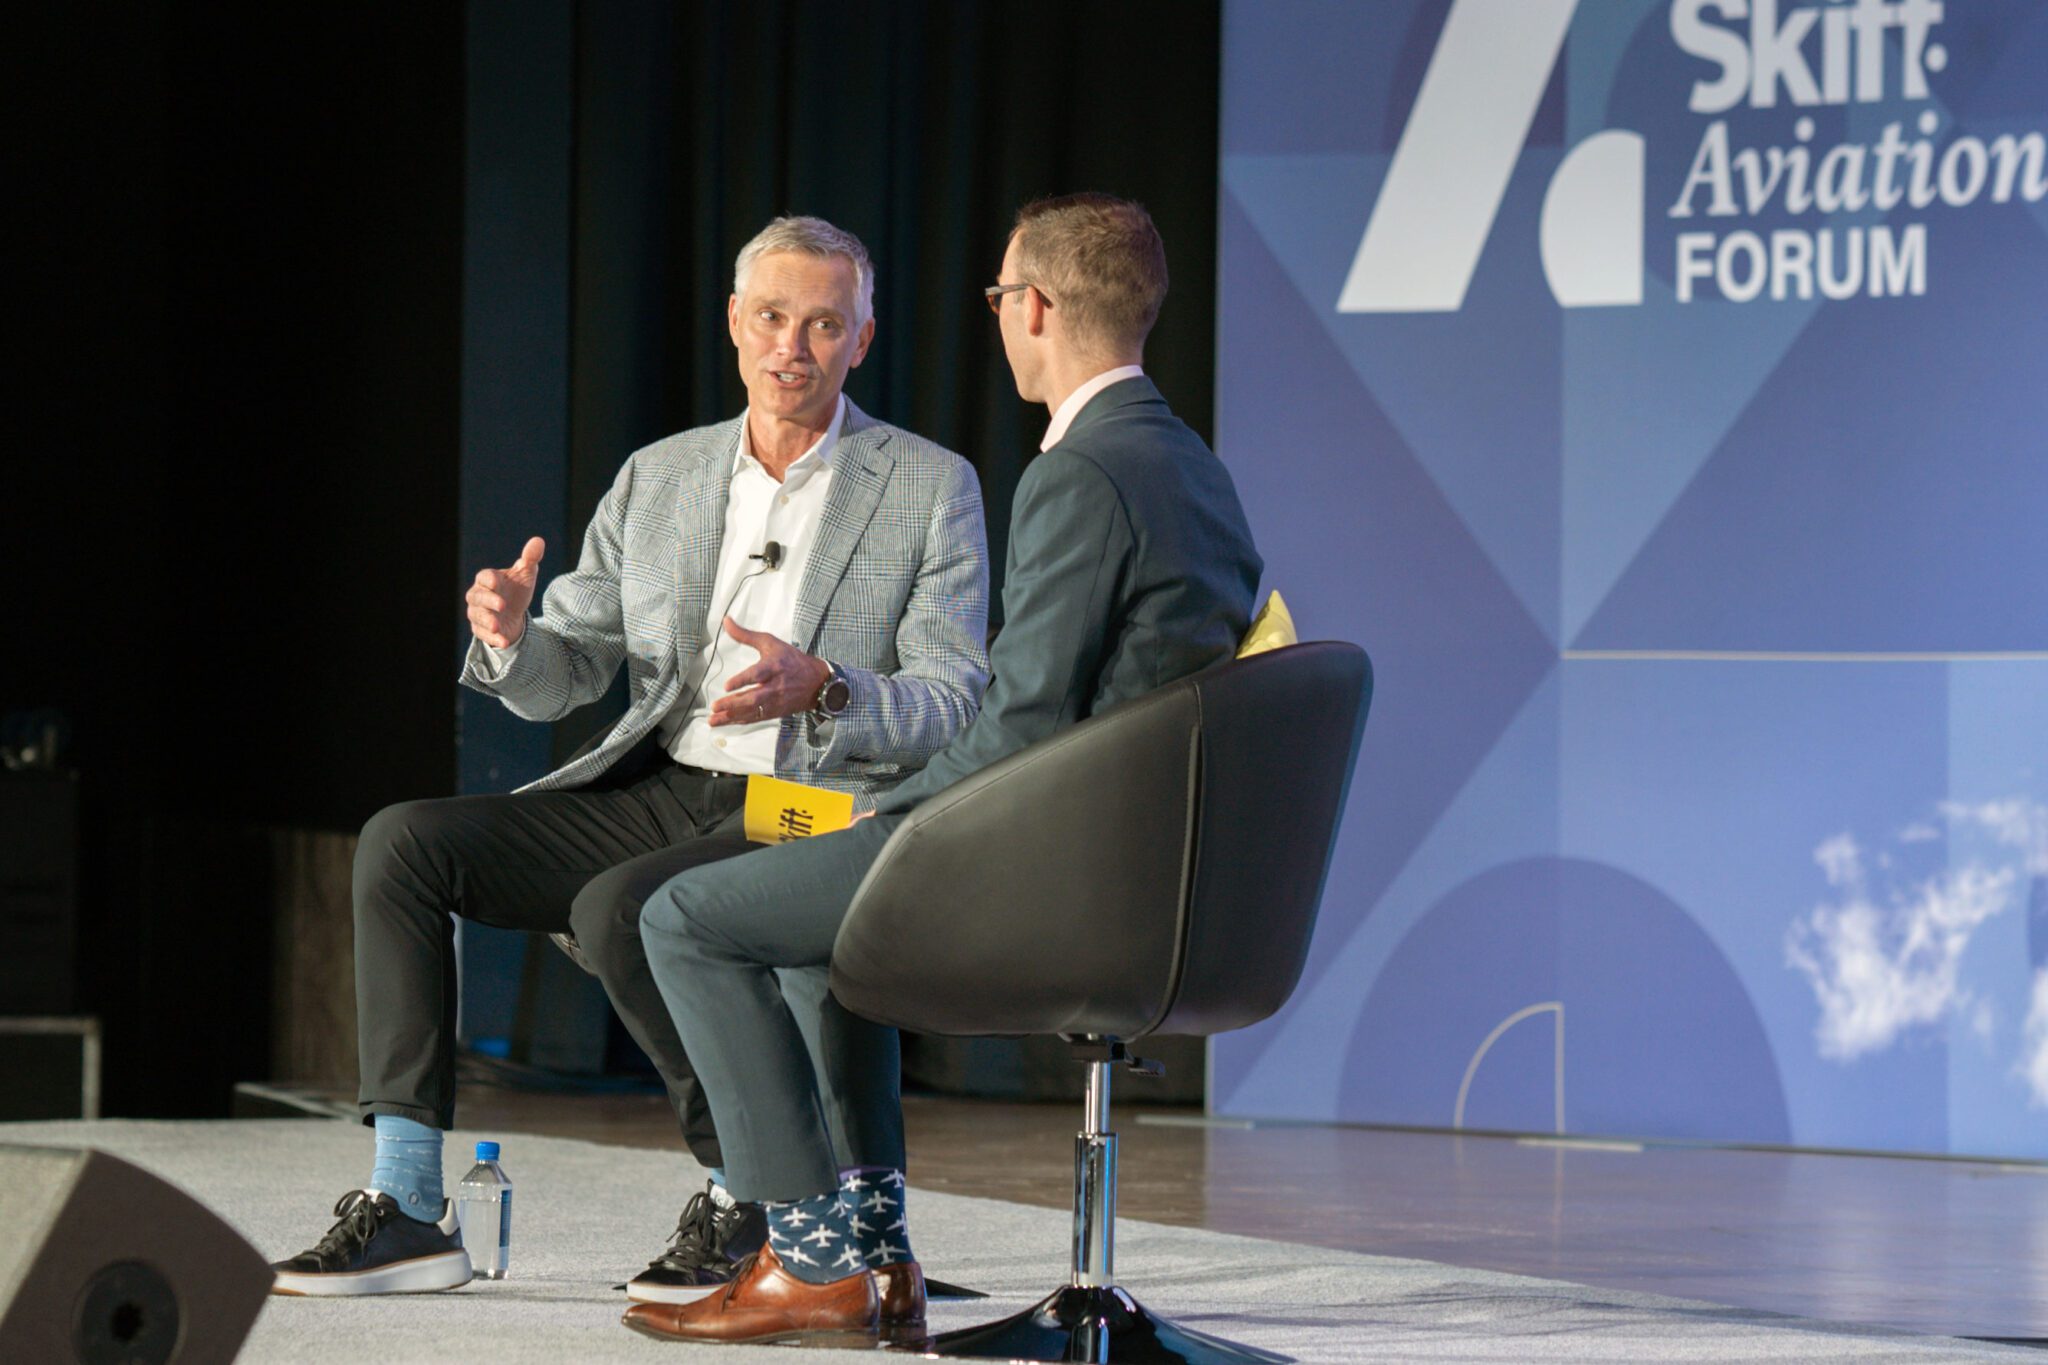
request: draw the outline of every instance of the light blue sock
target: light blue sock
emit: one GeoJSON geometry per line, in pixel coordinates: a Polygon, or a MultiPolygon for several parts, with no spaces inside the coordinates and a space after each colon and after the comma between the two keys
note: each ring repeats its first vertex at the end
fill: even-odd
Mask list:
{"type": "Polygon", "coordinates": [[[368,1187],[391,1197],[407,1215],[421,1221],[437,1221],[442,1215],[444,1201],[442,1167],[443,1135],[439,1130],[399,1116],[380,1114],[373,1116],[376,1136],[375,1163],[368,1187]]]}
{"type": "Polygon", "coordinates": [[[726,1189],[726,1176],[723,1167],[708,1168],[709,1179],[721,1189],[726,1189]]]}

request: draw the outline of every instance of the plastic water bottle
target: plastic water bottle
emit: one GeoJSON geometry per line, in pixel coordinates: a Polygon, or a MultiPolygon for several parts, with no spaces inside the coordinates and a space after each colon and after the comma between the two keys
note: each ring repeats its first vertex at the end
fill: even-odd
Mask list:
{"type": "Polygon", "coordinates": [[[476,1143],[476,1165],[463,1177],[458,1190],[458,1217],[464,1246],[470,1257],[475,1276],[496,1281],[506,1277],[510,1239],[512,1184],[499,1162],[500,1144],[487,1141],[476,1143]]]}

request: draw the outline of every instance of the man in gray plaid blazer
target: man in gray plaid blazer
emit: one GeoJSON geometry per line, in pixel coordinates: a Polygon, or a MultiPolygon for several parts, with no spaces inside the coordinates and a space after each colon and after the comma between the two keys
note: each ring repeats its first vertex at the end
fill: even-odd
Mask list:
{"type": "MultiPolygon", "coordinates": [[[[724,1159],[705,1099],[646,961],[637,927],[642,901],[679,871],[746,850],[740,819],[749,774],[767,774],[851,793],[863,811],[948,745],[975,715],[990,673],[985,649],[988,567],[979,484],[959,456],[862,413],[840,390],[872,339],[872,267],[858,239],[817,219],[777,219],[739,253],[727,318],[750,399],[745,415],[652,444],[628,459],[588,526],[577,565],[548,584],[540,616],[527,619],[546,546],[534,537],[508,569],[481,571],[467,596],[473,642],[460,680],[527,718],[548,722],[602,696],[623,664],[631,705],[591,750],[514,794],[408,802],[382,810],[364,829],[354,870],[361,1116],[378,1130],[377,1162],[367,1189],[344,1196],[336,1225],[314,1249],[276,1266],[281,1293],[358,1294],[452,1287],[471,1276],[440,1190],[440,1133],[454,1125],[455,917],[572,937],[632,1035],[660,1070],[694,1156],[717,1173],[724,1159]]],[[[691,1201],[670,1248],[630,1284],[634,1298],[686,1297],[730,1275],[731,1256],[757,1246],[764,1229],[713,1185],[691,1201]]],[[[786,972],[780,984],[822,1066],[896,1068],[895,1037],[828,1005],[825,968],[786,972]]],[[[847,1152],[901,1138],[866,1130],[897,1115],[821,1095],[847,1152]]]]}

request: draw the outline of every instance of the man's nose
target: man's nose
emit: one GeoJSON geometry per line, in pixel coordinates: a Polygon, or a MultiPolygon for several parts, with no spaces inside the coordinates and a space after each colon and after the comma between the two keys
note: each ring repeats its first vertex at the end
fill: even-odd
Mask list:
{"type": "Polygon", "coordinates": [[[808,358],[808,331],[802,324],[793,321],[785,325],[778,337],[778,349],[783,353],[793,358],[808,358]]]}

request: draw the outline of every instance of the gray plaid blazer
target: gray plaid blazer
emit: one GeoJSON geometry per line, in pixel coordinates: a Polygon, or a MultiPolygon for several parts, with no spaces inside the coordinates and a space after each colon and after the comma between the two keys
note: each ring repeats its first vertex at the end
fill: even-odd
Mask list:
{"type": "MultiPolygon", "coordinates": [[[[852,700],[835,722],[802,715],[783,719],[777,743],[776,775],[853,794],[861,810],[943,748],[974,717],[990,674],[985,646],[989,563],[978,479],[962,458],[916,435],[868,417],[848,399],[831,485],[798,595],[792,644],[843,668],[852,700]]],[[[481,642],[472,641],[460,681],[530,720],[553,720],[603,695],[623,660],[628,672],[630,709],[596,747],[521,790],[573,789],[603,775],[682,701],[690,662],[703,648],[742,417],[669,437],[633,454],[594,513],[575,570],[554,577],[503,672],[481,642]]]]}

